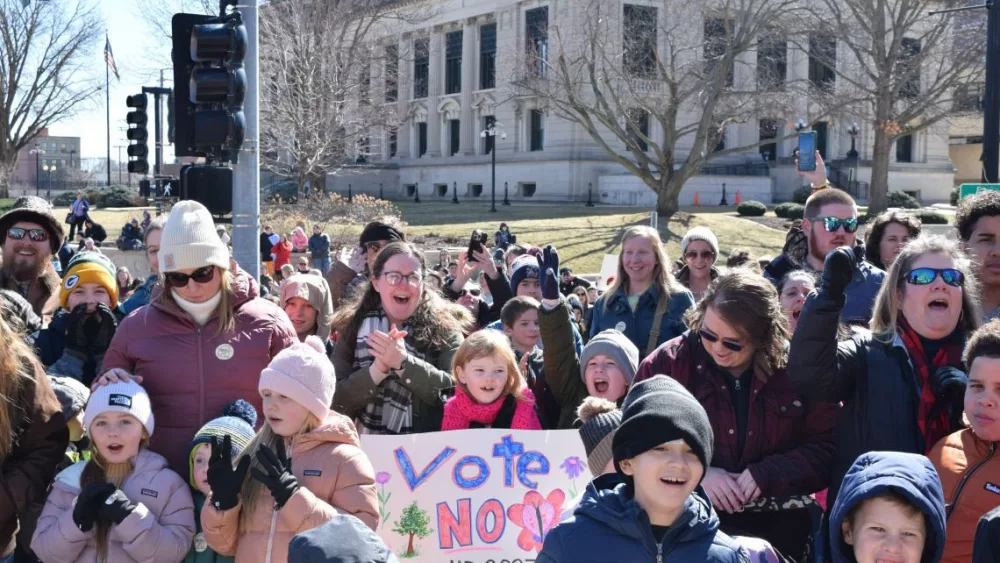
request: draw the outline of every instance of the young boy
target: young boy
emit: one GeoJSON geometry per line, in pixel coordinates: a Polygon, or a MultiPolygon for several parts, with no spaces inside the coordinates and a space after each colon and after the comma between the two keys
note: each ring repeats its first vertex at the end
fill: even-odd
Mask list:
{"type": "Polygon", "coordinates": [[[77,380],[70,377],[54,376],[50,375],[49,379],[56,397],[59,401],[63,415],[69,431],[69,443],[63,460],[56,469],[60,471],[82,460],[90,459],[89,441],[86,437],[83,422],[84,408],[90,396],[90,390],[77,380]]]}
{"type": "Polygon", "coordinates": [[[964,400],[964,411],[970,427],[945,437],[935,445],[929,456],[942,482],[945,497],[948,501],[947,539],[942,562],[968,562],[972,557],[977,523],[988,512],[1000,504],[1000,455],[995,455],[1000,436],[1000,320],[995,320],[980,328],[968,340],[965,350],[964,364],[969,367],[968,380],[964,400]]]}
{"type": "Polygon", "coordinates": [[[543,353],[538,346],[540,338],[538,325],[539,303],[534,298],[521,296],[508,300],[501,309],[500,318],[503,331],[508,337],[529,386],[536,399],[536,409],[543,429],[555,429],[570,428],[561,424],[569,415],[561,411],[560,403],[548,385],[545,373],[543,353]]]}
{"type": "Polygon", "coordinates": [[[706,411],[690,393],[676,381],[665,376],[656,376],[631,388],[622,408],[622,422],[612,441],[614,465],[623,482],[614,488],[599,490],[592,482],[572,517],[548,532],[537,561],[543,563],[580,563],[618,561],[642,561],[673,562],[741,563],[749,561],[749,554],[724,533],[718,531],[718,518],[708,499],[696,491],[711,460],[714,437],[706,411]]]}
{"type": "Polygon", "coordinates": [[[936,563],[941,560],[945,539],[945,511],[941,483],[929,460],[921,455],[897,452],[871,452],[859,456],[845,476],[830,517],[830,555],[833,563],[875,563],[879,561],[890,561],[898,563],[936,563]]]}

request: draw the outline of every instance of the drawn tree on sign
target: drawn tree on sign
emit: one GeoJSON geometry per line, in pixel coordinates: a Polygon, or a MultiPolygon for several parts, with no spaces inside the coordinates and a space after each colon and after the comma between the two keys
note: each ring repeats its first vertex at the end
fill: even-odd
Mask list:
{"type": "Polygon", "coordinates": [[[426,511],[420,509],[415,501],[402,511],[401,518],[394,523],[395,528],[392,531],[401,535],[409,535],[409,542],[405,556],[409,557],[415,556],[414,541],[415,537],[422,539],[430,535],[433,531],[430,527],[430,518],[426,511]]]}

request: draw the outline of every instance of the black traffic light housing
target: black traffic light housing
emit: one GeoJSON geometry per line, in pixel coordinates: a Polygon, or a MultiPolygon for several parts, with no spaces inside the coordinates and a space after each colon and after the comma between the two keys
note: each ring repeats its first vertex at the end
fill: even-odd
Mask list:
{"type": "Polygon", "coordinates": [[[147,174],[149,170],[148,158],[147,99],[145,94],[127,96],[126,105],[134,110],[127,112],[126,121],[129,127],[125,135],[129,141],[127,152],[129,159],[127,169],[130,174],[147,174]]]}
{"type": "Polygon", "coordinates": [[[232,212],[233,202],[233,172],[231,168],[208,165],[187,165],[181,168],[180,177],[180,193],[174,195],[186,200],[194,200],[204,205],[213,216],[219,216],[226,215],[232,212]]]}

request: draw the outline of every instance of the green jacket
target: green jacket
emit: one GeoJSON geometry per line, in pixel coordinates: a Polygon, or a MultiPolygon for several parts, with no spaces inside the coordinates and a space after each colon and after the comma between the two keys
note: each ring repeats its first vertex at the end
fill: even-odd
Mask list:
{"type": "Polygon", "coordinates": [[[196,532],[191,550],[183,560],[182,563],[234,563],[234,557],[220,555],[214,552],[204,541],[204,537],[200,518],[200,514],[205,501],[205,497],[199,490],[192,490],[192,495],[195,507],[195,518],[196,532]],[[204,546],[203,551],[198,551],[196,548],[200,545],[204,546]]]}
{"type": "Polygon", "coordinates": [[[544,305],[539,310],[539,325],[543,349],[543,364],[547,386],[559,404],[561,409],[559,424],[560,429],[574,428],[577,408],[589,394],[581,374],[580,360],[574,345],[574,337],[570,317],[570,308],[561,297],[560,306],[548,311],[544,305]]]}

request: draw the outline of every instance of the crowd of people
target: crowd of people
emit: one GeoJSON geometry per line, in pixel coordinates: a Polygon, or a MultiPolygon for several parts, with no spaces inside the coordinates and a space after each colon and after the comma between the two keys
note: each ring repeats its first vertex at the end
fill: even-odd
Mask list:
{"type": "Polygon", "coordinates": [[[45,201],[27,196],[0,218],[0,347],[2,490],[0,494],[0,561],[297,561],[303,552],[324,553],[327,561],[394,561],[373,532],[381,523],[374,471],[361,446],[361,434],[399,435],[467,429],[578,430],[594,479],[545,536],[538,562],[654,561],[986,562],[998,560],[1000,481],[1000,319],[1000,193],[987,192],[962,200],[955,218],[956,241],[922,234],[918,219],[896,211],[873,219],[862,242],[857,207],[848,194],[827,185],[819,170],[801,222],[793,226],[778,257],[754,257],[739,249],[722,249],[713,231],[695,226],[681,240],[681,257],[671,263],[657,229],[635,225],[624,230],[614,276],[597,282],[578,277],[553,245],[532,246],[502,225],[490,247],[440,252],[432,265],[393,217],[366,224],[355,247],[333,251],[320,226],[280,236],[263,227],[260,257],[273,265],[259,279],[240,268],[203,205],[181,200],[166,217],[148,218],[137,240],[154,274],[138,281],[98,251],[76,251],[56,274],[53,263],[67,237],[45,201]],[[290,254],[304,249],[312,254],[291,264],[290,254]]]}

